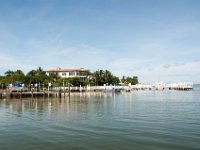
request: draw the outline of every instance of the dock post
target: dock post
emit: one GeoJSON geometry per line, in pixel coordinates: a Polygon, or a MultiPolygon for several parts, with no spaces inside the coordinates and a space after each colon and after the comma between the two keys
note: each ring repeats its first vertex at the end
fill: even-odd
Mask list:
{"type": "Polygon", "coordinates": [[[48,99],[49,97],[49,84],[48,86],[48,99]]]}
{"type": "Polygon", "coordinates": [[[31,88],[31,96],[33,99],[33,90],[31,88]]]}
{"type": "Polygon", "coordinates": [[[58,95],[60,99],[62,94],[61,93],[61,89],[59,89],[59,92],[58,95]]]}
{"type": "Polygon", "coordinates": [[[3,90],[0,90],[0,98],[3,98],[3,90]]]}
{"type": "Polygon", "coordinates": [[[6,93],[6,97],[7,99],[11,98],[11,92],[7,90],[4,92],[6,93]]]}
{"type": "Polygon", "coordinates": [[[20,100],[22,97],[22,91],[20,91],[20,100]]]}
{"type": "Polygon", "coordinates": [[[68,94],[70,97],[70,84],[68,84],[68,94]]]}

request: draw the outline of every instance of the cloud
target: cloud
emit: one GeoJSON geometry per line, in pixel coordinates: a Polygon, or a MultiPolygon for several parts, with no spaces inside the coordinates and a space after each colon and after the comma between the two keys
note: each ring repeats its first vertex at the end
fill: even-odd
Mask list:
{"type": "Polygon", "coordinates": [[[184,63],[176,63],[173,65],[179,67],[180,66],[184,66],[186,64],[184,63]]]}
{"type": "Polygon", "coordinates": [[[200,76],[197,74],[200,74],[200,70],[196,69],[200,66],[200,61],[188,61],[183,63],[183,62],[175,62],[164,64],[166,63],[158,63],[153,60],[149,59],[134,59],[126,58],[128,59],[123,58],[125,59],[120,59],[112,61],[109,67],[115,75],[122,77],[123,75],[126,76],[131,76],[136,75],[139,77],[139,81],[147,83],[152,82],[158,82],[162,81],[167,82],[175,82],[184,81],[200,83],[200,76]]]}
{"type": "Polygon", "coordinates": [[[141,80],[141,81],[146,82],[157,82],[162,81],[171,82],[188,81],[200,83],[200,76],[197,75],[200,74],[200,70],[196,69],[200,66],[200,61],[191,61],[193,62],[177,63],[167,64],[166,67],[164,67],[165,65],[160,64],[156,64],[152,65],[153,69],[153,71],[149,72],[149,69],[137,70],[136,71],[136,75],[137,73],[141,80]],[[167,66],[167,70],[166,68],[167,66]]]}
{"type": "Polygon", "coordinates": [[[171,65],[169,64],[164,64],[163,67],[167,69],[171,67],[171,65]]]}
{"type": "Polygon", "coordinates": [[[140,50],[160,50],[166,48],[166,45],[164,43],[158,42],[150,42],[152,43],[148,42],[150,43],[145,43],[141,44],[138,48],[140,50]]]}
{"type": "Polygon", "coordinates": [[[175,38],[181,38],[188,37],[192,35],[198,35],[199,31],[200,33],[199,24],[200,26],[199,22],[194,23],[194,21],[192,24],[188,23],[182,24],[177,24],[174,28],[174,26],[170,28],[168,28],[162,31],[164,35],[165,33],[166,37],[170,37],[170,39],[175,38]]]}
{"type": "Polygon", "coordinates": [[[25,73],[31,70],[36,68],[37,67],[29,64],[25,64],[21,62],[19,61],[21,60],[17,60],[13,58],[12,57],[7,55],[3,53],[0,53],[0,58],[1,62],[0,66],[1,70],[0,68],[0,74],[2,75],[8,70],[13,70],[22,69],[20,70],[25,71],[25,73]]]}
{"type": "Polygon", "coordinates": [[[154,70],[153,66],[154,67],[152,63],[155,60],[151,58],[147,59],[139,59],[127,57],[127,58],[116,59],[110,62],[108,66],[108,68],[112,71],[113,71],[114,74],[121,77],[125,75],[126,76],[130,76],[137,75],[137,72],[143,72],[145,70],[152,71],[154,70]]]}
{"type": "Polygon", "coordinates": [[[106,49],[99,47],[92,46],[85,44],[78,44],[75,46],[68,46],[64,45],[57,47],[56,45],[52,45],[46,46],[46,44],[42,44],[38,43],[37,47],[42,50],[38,53],[41,54],[37,56],[37,62],[34,62],[41,65],[42,64],[46,69],[56,67],[84,67],[92,70],[99,69],[105,69],[111,59],[113,59],[115,55],[115,53],[111,52],[106,49]]]}

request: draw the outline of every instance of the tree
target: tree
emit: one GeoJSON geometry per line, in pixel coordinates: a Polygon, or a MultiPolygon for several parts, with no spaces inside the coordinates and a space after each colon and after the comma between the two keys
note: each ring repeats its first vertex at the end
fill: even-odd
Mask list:
{"type": "Polygon", "coordinates": [[[99,85],[101,86],[105,84],[110,84],[108,85],[112,84],[119,83],[119,78],[113,75],[110,71],[106,70],[105,71],[103,70],[98,70],[94,72],[92,76],[93,76],[94,82],[97,84],[95,85],[99,85]]]}
{"type": "Polygon", "coordinates": [[[14,71],[10,70],[9,70],[4,73],[6,77],[10,77],[10,76],[14,75],[14,71]]]}
{"type": "Polygon", "coordinates": [[[70,77],[72,78],[67,78],[67,83],[72,84],[74,86],[81,86],[79,85],[85,86],[84,82],[85,84],[85,82],[82,81],[79,77],[70,77]]]}
{"type": "MultiPolygon", "coordinates": [[[[69,83],[75,86],[78,86],[83,85],[81,86],[90,85],[97,85],[101,86],[105,84],[112,85],[116,84],[120,82],[118,77],[114,76],[109,70],[98,70],[92,73],[88,70],[87,72],[81,72],[80,75],[87,76],[87,78],[85,79],[76,77],[74,78],[62,78],[58,76],[58,73],[49,73],[48,77],[46,73],[40,66],[38,69],[29,71],[25,76],[21,70],[17,70],[15,71],[9,70],[5,72],[5,76],[1,76],[0,79],[0,84],[4,87],[11,83],[24,83],[27,87],[27,85],[36,84],[36,83],[44,86],[47,87],[49,82],[50,82],[54,85],[59,86],[63,86],[63,83],[65,86],[69,83]]],[[[137,84],[138,82],[138,76],[128,77],[123,76],[121,80],[121,82],[126,83],[137,84]]]]}
{"type": "Polygon", "coordinates": [[[122,76],[121,82],[124,83],[126,82],[126,77],[124,76],[122,76]]]}
{"type": "Polygon", "coordinates": [[[14,80],[19,83],[24,83],[25,79],[25,75],[24,74],[21,70],[18,70],[14,72],[14,80]]]}
{"type": "Polygon", "coordinates": [[[59,77],[57,71],[56,73],[52,72],[50,72],[48,76],[48,79],[51,81],[55,81],[59,79],[61,78],[59,77]]]}
{"type": "Polygon", "coordinates": [[[103,85],[105,83],[103,79],[103,77],[104,71],[102,70],[98,70],[94,72],[93,75],[94,80],[97,86],[98,85],[103,85]]]}
{"type": "Polygon", "coordinates": [[[29,84],[29,83],[33,84],[37,82],[36,71],[37,70],[32,70],[28,72],[26,76],[26,83],[29,84]]]}
{"type": "Polygon", "coordinates": [[[56,86],[60,86],[58,87],[64,86],[68,86],[68,84],[75,86],[81,86],[79,85],[84,86],[86,85],[86,82],[82,81],[79,77],[70,77],[68,78],[59,78],[56,82],[56,86]]]}
{"type": "Polygon", "coordinates": [[[23,71],[19,70],[13,71],[9,70],[4,73],[6,78],[5,81],[6,79],[6,84],[15,83],[24,83],[25,79],[25,75],[24,75],[23,71]]]}
{"type": "Polygon", "coordinates": [[[132,81],[133,86],[134,85],[140,83],[138,81],[138,77],[137,76],[133,76],[132,81]]]}
{"type": "Polygon", "coordinates": [[[137,76],[129,77],[130,76],[127,77],[123,76],[121,80],[122,83],[127,83],[125,84],[131,83],[133,85],[138,84],[138,77],[137,76]]]}
{"type": "Polygon", "coordinates": [[[47,84],[48,82],[48,76],[47,76],[45,71],[42,71],[44,70],[40,67],[36,70],[31,70],[31,71],[27,73],[26,78],[26,83],[29,84],[34,84],[38,83],[43,84],[47,84]]]}
{"type": "Polygon", "coordinates": [[[113,76],[112,79],[112,84],[116,84],[120,82],[119,77],[113,76]]]}
{"type": "Polygon", "coordinates": [[[8,83],[7,84],[6,77],[4,76],[0,76],[0,89],[5,89],[8,83]]]}

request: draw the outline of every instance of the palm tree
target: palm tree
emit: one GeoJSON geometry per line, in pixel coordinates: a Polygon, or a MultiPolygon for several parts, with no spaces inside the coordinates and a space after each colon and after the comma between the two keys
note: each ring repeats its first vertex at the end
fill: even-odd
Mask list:
{"type": "Polygon", "coordinates": [[[7,77],[14,75],[14,71],[9,70],[4,73],[7,77]]]}
{"type": "Polygon", "coordinates": [[[8,71],[4,73],[6,77],[6,82],[7,84],[12,83],[17,83],[15,82],[19,83],[23,83],[25,81],[25,77],[24,73],[20,70],[14,71],[8,70],[8,71]]]}
{"type": "Polygon", "coordinates": [[[44,70],[40,67],[39,68],[35,70],[31,70],[31,71],[27,73],[26,78],[26,83],[29,84],[36,84],[36,83],[40,85],[41,85],[45,86],[44,85],[48,86],[49,78],[44,70]]]}
{"type": "Polygon", "coordinates": [[[13,77],[15,81],[15,82],[22,83],[25,81],[25,76],[23,72],[24,71],[18,70],[16,72],[15,70],[13,77]]]}

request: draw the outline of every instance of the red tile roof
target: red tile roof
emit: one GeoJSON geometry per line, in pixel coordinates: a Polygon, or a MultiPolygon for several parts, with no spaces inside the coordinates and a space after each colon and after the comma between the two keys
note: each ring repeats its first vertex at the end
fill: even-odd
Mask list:
{"type": "Polygon", "coordinates": [[[78,71],[83,72],[87,71],[87,69],[81,68],[66,68],[64,69],[58,68],[54,69],[52,69],[45,71],[48,72],[71,72],[78,71]]]}

